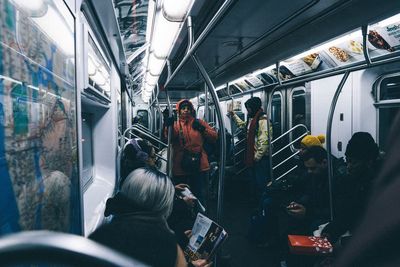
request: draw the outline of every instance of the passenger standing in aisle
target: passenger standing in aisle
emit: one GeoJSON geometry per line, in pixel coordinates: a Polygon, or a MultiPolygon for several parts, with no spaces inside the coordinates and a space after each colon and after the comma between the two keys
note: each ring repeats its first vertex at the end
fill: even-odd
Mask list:
{"type": "Polygon", "coordinates": [[[263,193],[266,189],[266,187],[270,179],[270,169],[268,147],[269,149],[268,136],[272,137],[272,127],[268,127],[268,118],[261,106],[261,99],[258,97],[252,97],[244,103],[248,113],[248,118],[247,122],[242,121],[233,111],[230,111],[231,116],[238,127],[247,129],[247,144],[245,158],[245,164],[251,170],[251,174],[255,183],[257,200],[260,200],[263,193]]]}
{"type": "Polygon", "coordinates": [[[172,137],[173,161],[173,180],[175,184],[184,183],[189,185],[191,190],[201,202],[205,203],[208,188],[208,174],[209,168],[208,156],[203,147],[205,140],[212,143],[216,142],[218,135],[216,131],[212,128],[203,120],[196,119],[193,105],[189,100],[185,99],[178,102],[176,106],[179,117],[177,121],[172,118],[168,118],[167,122],[167,126],[173,126],[172,137]]]}

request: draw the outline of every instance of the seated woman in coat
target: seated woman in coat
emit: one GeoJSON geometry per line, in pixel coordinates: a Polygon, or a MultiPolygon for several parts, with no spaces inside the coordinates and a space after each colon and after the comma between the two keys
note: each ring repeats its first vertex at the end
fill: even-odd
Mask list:
{"type": "MultiPolygon", "coordinates": [[[[138,168],[128,175],[122,185],[120,192],[114,197],[107,200],[105,216],[114,215],[110,223],[103,225],[90,235],[89,238],[138,260],[155,267],[182,266],[187,266],[182,250],[177,243],[175,235],[168,225],[166,220],[171,213],[173,205],[175,189],[172,183],[168,177],[155,169],[147,168],[138,168]]],[[[208,267],[210,263],[203,261],[192,262],[194,266],[208,267]]]]}

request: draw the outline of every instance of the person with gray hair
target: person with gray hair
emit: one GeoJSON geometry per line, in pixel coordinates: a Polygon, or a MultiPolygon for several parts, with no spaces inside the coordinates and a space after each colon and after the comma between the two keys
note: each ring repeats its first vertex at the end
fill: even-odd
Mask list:
{"type": "Polygon", "coordinates": [[[168,177],[155,169],[147,168],[140,168],[131,172],[126,178],[122,185],[120,192],[113,197],[107,200],[105,212],[105,216],[113,215],[111,222],[100,227],[89,236],[89,238],[102,244],[108,246],[129,256],[152,266],[187,266],[182,252],[178,247],[174,233],[170,229],[167,224],[166,219],[170,214],[172,210],[175,190],[173,185],[168,177]]]}
{"type": "MultiPolygon", "coordinates": [[[[107,246],[138,260],[155,267],[162,267],[169,266],[182,267],[187,266],[182,250],[177,243],[174,232],[169,227],[166,220],[172,212],[175,190],[174,186],[169,178],[165,175],[153,168],[138,168],[130,173],[122,184],[121,189],[114,197],[107,200],[105,212],[105,217],[113,215],[111,222],[100,227],[89,236],[90,239],[107,246]]],[[[193,262],[193,266],[204,267],[209,267],[209,263],[205,261],[193,262]]]]}

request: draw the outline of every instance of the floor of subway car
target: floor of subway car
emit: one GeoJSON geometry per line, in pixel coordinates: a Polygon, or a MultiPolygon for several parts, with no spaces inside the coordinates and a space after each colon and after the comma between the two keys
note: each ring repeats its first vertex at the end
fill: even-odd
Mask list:
{"type": "MultiPolygon", "coordinates": [[[[249,228],[251,215],[255,211],[257,204],[250,189],[249,181],[243,173],[240,177],[227,177],[225,184],[224,210],[222,226],[228,231],[228,238],[223,246],[222,253],[222,260],[218,266],[221,267],[241,267],[246,266],[251,267],[280,266],[276,251],[274,247],[266,246],[256,246],[250,243],[246,236],[249,228]]],[[[210,204],[214,207],[217,206],[210,204]]]]}

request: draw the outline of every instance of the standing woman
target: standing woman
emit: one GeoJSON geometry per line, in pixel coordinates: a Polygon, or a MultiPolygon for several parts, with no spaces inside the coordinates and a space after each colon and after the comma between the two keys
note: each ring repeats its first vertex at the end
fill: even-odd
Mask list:
{"type": "Polygon", "coordinates": [[[202,203],[206,199],[208,184],[208,174],[209,168],[208,156],[203,147],[205,140],[209,142],[215,143],[218,136],[217,132],[212,128],[203,120],[196,119],[193,105],[189,100],[185,99],[178,102],[176,106],[178,113],[178,120],[175,122],[173,118],[169,118],[167,122],[167,126],[173,126],[172,137],[173,161],[173,180],[175,184],[184,183],[189,185],[191,190],[202,203]]]}

